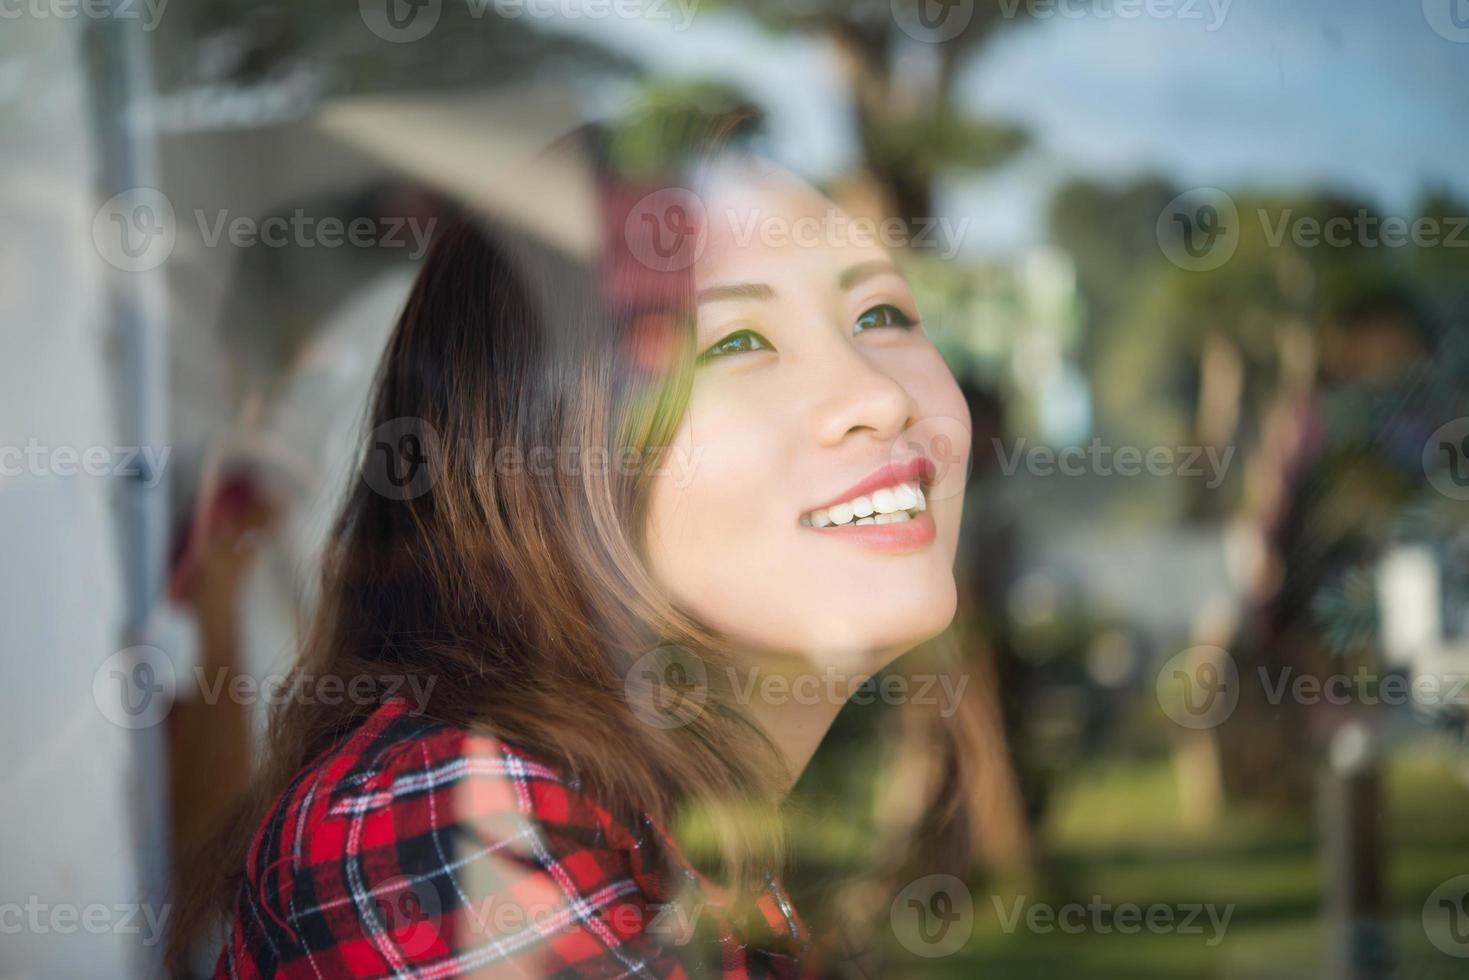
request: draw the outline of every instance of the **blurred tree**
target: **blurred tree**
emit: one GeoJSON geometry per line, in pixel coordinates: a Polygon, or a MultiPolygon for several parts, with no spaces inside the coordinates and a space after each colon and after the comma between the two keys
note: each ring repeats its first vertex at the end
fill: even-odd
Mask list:
{"type": "Polygon", "coordinates": [[[1116,310],[1127,301],[1126,295],[1140,269],[1160,259],[1155,220],[1175,193],[1161,178],[1150,177],[1116,188],[1080,178],[1061,185],[1053,195],[1048,208],[1049,239],[1073,257],[1077,271],[1077,286],[1085,306],[1088,326],[1081,347],[1081,355],[1089,368],[1092,363],[1091,354],[1104,343],[1103,328],[1117,323],[1116,310]]]}
{"type": "MultiPolygon", "coordinates": [[[[1340,602],[1347,574],[1374,549],[1420,473],[1416,455],[1423,441],[1417,418],[1436,330],[1430,321],[1460,307],[1466,295],[1466,252],[1451,247],[1383,244],[1383,215],[1364,201],[1326,194],[1304,197],[1236,195],[1239,241],[1226,261],[1208,272],[1184,269],[1167,259],[1156,226],[1177,190],[1150,177],[1120,187],[1077,181],[1060,189],[1051,204],[1050,234],[1077,262],[1100,427],[1119,439],[1157,445],[1202,444],[1242,448],[1233,483],[1191,505],[1195,517],[1232,521],[1256,559],[1238,565],[1248,592],[1241,607],[1226,615],[1210,614],[1189,641],[1224,646],[1234,654],[1242,674],[1290,668],[1296,676],[1327,670],[1341,636],[1359,633],[1359,613],[1340,602]],[[1334,221],[1335,241],[1322,233],[1334,221]]],[[[1308,712],[1264,702],[1257,685],[1247,685],[1228,724],[1210,733],[1221,786],[1207,796],[1264,799],[1295,807],[1309,804],[1318,754],[1302,749],[1313,743],[1308,712]]],[[[1443,239],[1464,219],[1465,207],[1443,195],[1433,195],[1421,207],[1443,239]]],[[[1197,738],[1180,732],[1179,750],[1196,758],[1197,738]]]]}
{"type": "Polygon", "coordinates": [[[1023,4],[1008,18],[999,4],[981,3],[943,7],[937,25],[925,28],[919,15],[921,0],[904,0],[900,3],[835,0],[711,0],[702,9],[727,8],[745,12],[774,31],[798,33],[827,42],[837,54],[850,100],[863,168],[884,191],[886,213],[907,220],[934,215],[935,179],[940,175],[987,169],[1005,161],[1025,144],[1024,132],[1015,126],[976,119],[956,103],[957,79],[988,37],[1024,12],[1023,4]]]}
{"type": "Polygon", "coordinates": [[[650,178],[663,174],[706,134],[722,131],[726,138],[736,142],[746,141],[762,130],[764,122],[764,111],[734,87],[722,83],[700,79],[690,81],[655,78],[642,84],[630,109],[610,128],[608,152],[618,173],[635,178],[650,178]]]}

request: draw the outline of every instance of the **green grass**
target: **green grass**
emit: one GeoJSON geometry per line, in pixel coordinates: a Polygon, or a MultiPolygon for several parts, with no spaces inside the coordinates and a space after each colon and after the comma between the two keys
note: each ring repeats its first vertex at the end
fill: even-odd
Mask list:
{"type": "MultiPolygon", "coordinates": [[[[1310,818],[1289,821],[1249,811],[1230,812],[1212,829],[1190,828],[1184,822],[1167,759],[1096,766],[1063,788],[1041,833],[1042,869],[1033,881],[974,888],[975,930],[962,953],[923,961],[897,951],[891,975],[906,976],[1156,980],[1215,978],[1314,978],[1326,976],[1326,928],[1321,912],[1318,844],[1310,818]],[[1164,905],[1176,911],[1191,903],[1234,907],[1222,937],[1209,942],[1216,929],[1201,915],[1202,933],[1104,931],[1091,920],[1077,933],[1003,926],[995,904],[1012,911],[1017,898],[1055,908],[1073,902],[1085,907],[1094,895],[1109,904],[1164,905]]],[[[1390,905],[1388,929],[1399,978],[1469,977],[1469,960],[1449,958],[1428,944],[1419,918],[1425,897],[1444,879],[1469,871],[1469,788],[1455,775],[1449,755],[1426,743],[1399,751],[1386,762],[1384,830],[1388,838],[1386,876],[1390,905]]]]}

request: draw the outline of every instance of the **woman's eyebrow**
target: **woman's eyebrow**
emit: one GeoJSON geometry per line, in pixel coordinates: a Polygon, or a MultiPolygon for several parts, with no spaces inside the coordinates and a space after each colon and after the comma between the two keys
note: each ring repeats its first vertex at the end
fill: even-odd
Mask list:
{"type": "Polygon", "coordinates": [[[881,274],[902,275],[895,263],[890,260],[879,259],[856,264],[843,271],[838,278],[839,287],[844,291],[848,290],[865,280],[881,274]]]}
{"type": "Polygon", "coordinates": [[[726,300],[769,300],[774,298],[775,290],[765,283],[737,283],[712,286],[699,291],[696,298],[696,304],[726,300]]]}

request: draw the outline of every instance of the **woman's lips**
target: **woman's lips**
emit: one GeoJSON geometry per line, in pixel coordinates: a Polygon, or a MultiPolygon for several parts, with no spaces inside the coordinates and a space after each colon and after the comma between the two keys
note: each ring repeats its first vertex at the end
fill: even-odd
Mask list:
{"type": "Polygon", "coordinates": [[[818,528],[807,526],[802,530],[855,544],[884,553],[903,553],[921,550],[929,545],[936,537],[936,528],[930,511],[924,511],[906,521],[882,524],[848,524],[818,528]]]}
{"type": "Polygon", "coordinates": [[[935,471],[934,464],[925,457],[915,457],[904,461],[891,463],[880,468],[862,480],[818,507],[810,508],[808,513],[848,501],[859,496],[867,495],[879,489],[893,487],[904,482],[926,486],[932,481],[935,471]]]}

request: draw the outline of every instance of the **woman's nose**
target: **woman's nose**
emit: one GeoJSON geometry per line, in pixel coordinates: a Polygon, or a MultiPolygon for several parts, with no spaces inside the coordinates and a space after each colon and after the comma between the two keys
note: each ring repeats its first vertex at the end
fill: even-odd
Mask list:
{"type": "Polygon", "coordinates": [[[814,410],[813,421],[817,442],[823,446],[836,446],[853,433],[864,432],[879,440],[895,439],[917,417],[916,405],[904,386],[849,343],[843,343],[822,355],[822,395],[814,410]]]}

